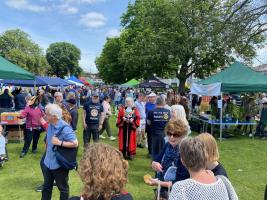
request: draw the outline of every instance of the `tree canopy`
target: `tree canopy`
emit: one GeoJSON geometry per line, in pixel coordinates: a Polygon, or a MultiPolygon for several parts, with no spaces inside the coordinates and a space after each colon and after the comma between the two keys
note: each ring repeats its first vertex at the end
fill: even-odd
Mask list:
{"type": "MultiPolygon", "coordinates": [[[[122,29],[122,33],[119,38],[120,44],[120,49],[117,54],[119,66],[122,66],[125,77],[145,78],[154,73],[162,77],[167,77],[176,76],[180,81],[179,91],[183,91],[186,79],[192,75],[201,78],[209,75],[215,70],[224,66],[237,58],[249,62],[255,57],[257,49],[263,46],[266,38],[264,33],[267,29],[267,2],[258,0],[205,0],[201,1],[197,0],[188,1],[180,0],[136,0],[128,4],[128,8],[121,19],[122,29]]],[[[107,70],[114,70],[108,65],[101,67],[107,70]]],[[[100,57],[104,57],[107,53],[104,49],[100,57]]]]}
{"type": "Polygon", "coordinates": [[[48,64],[44,55],[43,51],[39,46],[39,45],[33,42],[28,34],[19,29],[15,29],[13,30],[9,30],[5,31],[1,36],[0,34],[0,55],[4,57],[13,63],[14,63],[31,72],[37,74],[45,74],[48,67],[48,64]]]}
{"type": "Polygon", "coordinates": [[[120,55],[119,56],[121,49],[121,43],[120,38],[108,38],[101,55],[96,59],[96,65],[98,70],[101,75],[102,78],[108,83],[123,83],[127,80],[125,76],[124,75],[124,71],[125,69],[118,59],[119,59],[120,55]]]}
{"type": "Polygon", "coordinates": [[[82,71],[81,67],[79,67],[79,61],[81,58],[81,50],[74,45],[66,42],[57,42],[50,44],[50,45],[46,52],[46,56],[47,60],[51,67],[49,71],[50,76],[51,75],[55,75],[62,78],[67,75],[79,75],[83,72],[82,71]]]}

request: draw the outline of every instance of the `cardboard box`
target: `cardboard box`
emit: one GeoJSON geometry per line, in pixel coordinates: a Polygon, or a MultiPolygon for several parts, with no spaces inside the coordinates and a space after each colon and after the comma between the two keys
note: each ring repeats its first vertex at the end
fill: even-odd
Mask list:
{"type": "Polygon", "coordinates": [[[8,141],[17,141],[22,142],[24,138],[23,134],[23,130],[20,130],[20,131],[17,129],[10,129],[8,132],[8,133],[7,137],[8,141]]]}

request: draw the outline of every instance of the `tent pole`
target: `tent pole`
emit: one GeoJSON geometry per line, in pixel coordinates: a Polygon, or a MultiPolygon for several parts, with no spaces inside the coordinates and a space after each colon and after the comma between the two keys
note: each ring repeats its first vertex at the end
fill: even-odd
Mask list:
{"type": "Polygon", "coordinates": [[[221,91],[221,101],[220,116],[220,143],[222,140],[222,128],[223,118],[222,120],[223,114],[223,94],[221,91]]]}
{"type": "Polygon", "coordinates": [[[36,96],[37,95],[36,88],[36,77],[34,80],[34,95],[36,96]]]}

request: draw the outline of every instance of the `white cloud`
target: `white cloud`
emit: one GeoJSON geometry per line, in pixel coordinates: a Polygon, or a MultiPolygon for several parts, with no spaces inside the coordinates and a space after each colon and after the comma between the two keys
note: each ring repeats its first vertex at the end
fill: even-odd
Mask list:
{"type": "Polygon", "coordinates": [[[72,6],[68,4],[63,4],[59,6],[60,12],[61,12],[65,14],[75,14],[79,12],[79,9],[76,7],[72,6]]]}
{"type": "Polygon", "coordinates": [[[121,32],[117,29],[111,29],[107,32],[106,36],[110,38],[116,37],[120,36],[121,32]]]}
{"type": "Polygon", "coordinates": [[[18,10],[26,10],[34,12],[42,12],[46,10],[46,7],[33,4],[32,4],[27,0],[8,0],[4,3],[8,6],[12,8],[14,8],[18,10]]]}
{"type": "Polygon", "coordinates": [[[82,4],[83,3],[94,4],[106,2],[106,0],[60,0],[61,2],[69,4],[82,4]]]}
{"type": "Polygon", "coordinates": [[[80,0],[82,4],[83,3],[86,3],[93,4],[105,2],[107,0],[80,0]]]}
{"type": "Polygon", "coordinates": [[[103,14],[94,12],[91,12],[81,16],[80,23],[88,28],[97,28],[101,27],[105,25],[107,19],[106,18],[103,14]]]}

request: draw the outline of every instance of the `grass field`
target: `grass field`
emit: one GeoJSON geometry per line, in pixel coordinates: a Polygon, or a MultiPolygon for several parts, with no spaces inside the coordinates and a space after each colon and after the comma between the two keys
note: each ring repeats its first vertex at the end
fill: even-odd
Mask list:
{"type": "MultiPolygon", "coordinates": [[[[230,179],[234,186],[238,195],[240,200],[262,200],[264,195],[264,190],[267,183],[267,175],[266,171],[267,165],[267,141],[245,137],[234,137],[234,138],[226,140],[219,144],[221,161],[226,169],[230,179]]],[[[8,150],[10,159],[0,170],[0,200],[36,200],[41,198],[41,193],[35,192],[35,188],[42,183],[43,179],[39,165],[39,161],[44,151],[44,146],[40,139],[38,153],[32,155],[30,151],[23,159],[18,158],[22,148],[22,144],[8,144],[8,150]]],[[[143,175],[147,173],[153,174],[150,167],[150,160],[146,158],[147,153],[147,149],[138,149],[136,159],[129,162],[130,166],[129,171],[129,182],[127,186],[127,190],[132,193],[135,200],[153,200],[153,195],[152,188],[144,184],[143,179],[143,175]]],[[[76,171],[72,171],[70,174],[70,195],[79,195],[82,185],[76,171]]],[[[82,143],[82,129],[81,122],[79,122],[78,133],[80,144],[82,143]]],[[[117,133],[115,126],[115,119],[112,117],[111,122],[113,133],[116,137],[117,133]]],[[[54,200],[59,199],[59,193],[56,187],[54,188],[53,195],[54,200]]],[[[112,142],[104,140],[100,142],[107,142],[112,145],[117,146],[117,141],[112,142]]],[[[80,158],[84,148],[81,145],[78,157],[80,158]]]]}

